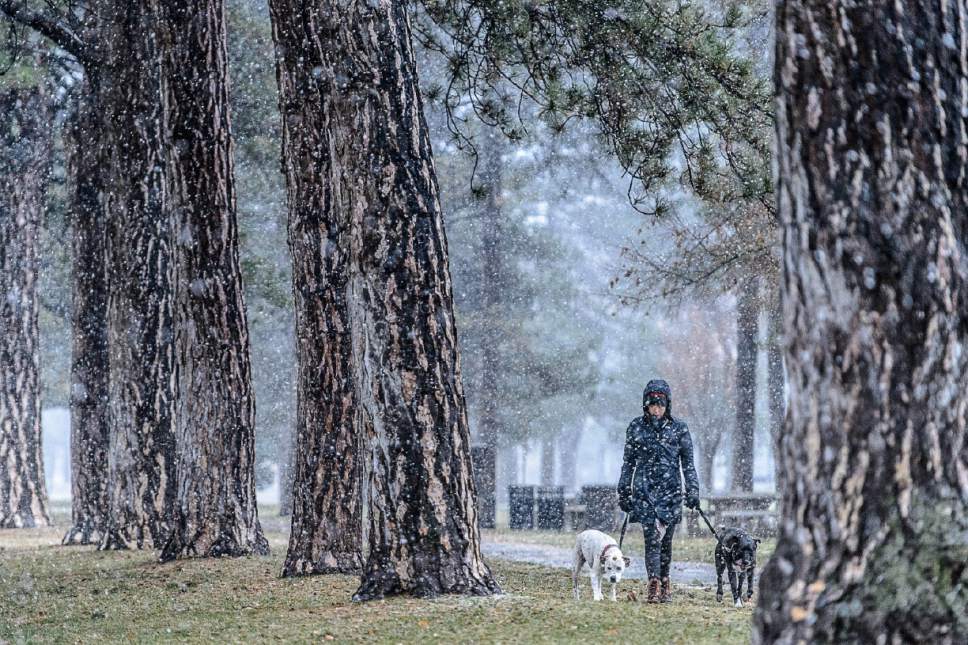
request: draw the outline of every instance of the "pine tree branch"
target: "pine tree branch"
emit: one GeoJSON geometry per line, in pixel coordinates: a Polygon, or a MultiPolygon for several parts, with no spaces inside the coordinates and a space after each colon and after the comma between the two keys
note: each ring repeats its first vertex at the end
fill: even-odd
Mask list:
{"type": "Polygon", "coordinates": [[[0,0],[0,10],[10,19],[20,24],[31,28],[52,41],[73,55],[82,62],[88,62],[92,59],[89,46],[57,18],[44,12],[30,9],[22,2],[17,2],[13,0],[0,0]]]}

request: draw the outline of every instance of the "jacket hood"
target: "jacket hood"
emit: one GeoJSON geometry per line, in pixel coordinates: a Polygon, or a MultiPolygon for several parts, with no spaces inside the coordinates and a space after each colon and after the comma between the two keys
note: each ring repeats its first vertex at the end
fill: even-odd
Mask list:
{"type": "Polygon", "coordinates": [[[671,388],[665,380],[659,379],[653,379],[648,382],[643,392],[643,396],[642,405],[644,414],[648,417],[648,412],[646,408],[646,401],[650,392],[659,392],[665,395],[667,402],[665,416],[671,418],[672,414],[672,399],[671,388]]]}

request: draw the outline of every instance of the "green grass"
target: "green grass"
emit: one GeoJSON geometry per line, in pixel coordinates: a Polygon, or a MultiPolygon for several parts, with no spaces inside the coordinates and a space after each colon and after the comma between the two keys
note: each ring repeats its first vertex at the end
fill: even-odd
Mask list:
{"type": "Polygon", "coordinates": [[[506,595],[492,598],[443,597],[433,600],[402,598],[359,604],[350,601],[358,579],[345,576],[317,576],[294,579],[279,578],[286,536],[271,532],[272,556],[263,558],[188,560],[159,565],[151,552],[97,552],[88,547],[61,547],[56,544],[64,527],[45,530],[0,531],[0,641],[108,643],[127,641],[257,642],[268,640],[408,643],[421,642],[570,642],[747,643],[752,610],[716,604],[710,589],[679,588],[671,605],[648,605],[629,599],[628,590],[642,591],[637,582],[622,583],[619,603],[589,601],[588,580],[583,581],[583,602],[572,600],[568,572],[530,565],[496,561],[490,562],[506,595]]]}
{"type": "MultiPolygon", "coordinates": [[[[492,542],[550,546],[570,549],[574,547],[577,532],[529,531],[512,531],[506,528],[483,529],[484,538],[492,542]]],[[[675,560],[712,563],[716,544],[714,537],[691,538],[677,536],[673,542],[673,556],[675,560]]],[[[634,555],[641,556],[643,547],[642,531],[638,525],[633,525],[628,531],[623,545],[627,556],[629,551],[634,555]]],[[[769,559],[775,547],[775,539],[770,538],[762,541],[757,550],[757,563],[762,566],[769,559]]],[[[612,537],[619,538],[616,532],[612,537]]]]}

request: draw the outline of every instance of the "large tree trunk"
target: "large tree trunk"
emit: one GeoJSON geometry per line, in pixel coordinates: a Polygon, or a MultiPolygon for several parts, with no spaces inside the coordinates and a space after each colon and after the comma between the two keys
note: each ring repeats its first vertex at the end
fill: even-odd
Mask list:
{"type": "Polygon", "coordinates": [[[732,441],[732,479],[731,488],[738,492],[751,492],[753,487],[753,456],[756,419],[756,382],[757,356],[759,329],[758,320],[760,310],[758,287],[759,280],[755,277],[750,277],[741,284],[737,308],[736,414],[736,420],[732,441]]]}
{"type": "Polygon", "coordinates": [[[345,151],[339,135],[340,88],[319,83],[336,53],[328,19],[312,1],[272,0],[270,4],[277,63],[280,107],[283,118],[283,164],[287,177],[289,212],[289,242],[292,255],[298,367],[296,448],[294,462],[292,529],[283,575],[362,571],[362,417],[352,356],[352,316],[350,299],[351,237],[350,204],[340,182],[345,151]],[[305,39],[305,33],[326,34],[321,38],[305,39]]]}
{"type": "Polygon", "coordinates": [[[784,308],[790,408],[780,442],[783,478],[782,529],[777,548],[762,577],[753,642],[963,643],[968,630],[968,567],[964,542],[968,529],[968,341],[968,188],[965,175],[968,67],[965,1],[855,4],[841,0],[783,0],[777,10],[778,201],[784,229],[784,308]]]}
{"type": "Polygon", "coordinates": [[[482,232],[480,242],[480,303],[487,323],[482,346],[479,400],[479,440],[489,454],[484,463],[495,465],[477,474],[481,487],[479,509],[487,509],[490,515],[481,517],[481,526],[495,527],[497,473],[496,469],[498,445],[502,432],[499,411],[502,399],[499,384],[501,377],[501,349],[506,340],[504,330],[506,311],[504,306],[506,274],[503,251],[506,243],[503,230],[502,193],[503,176],[502,167],[503,134],[496,128],[489,128],[482,133],[481,155],[482,169],[481,178],[485,190],[482,208],[482,232]]]}
{"type": "MultiPolygon", "coordinates": [[[[306,251],[335,263],[348,262],[349,275],[327,275],[327,284],[341,298],[341,280],[348,280],[347,315],[351,334],[353,405],[360,415],[367,451],[362,461],[368,468],[364,490],[369,500],[365,529],[369,550],[357,599],[379,598],[389,594],[490,593],[498,589],[480,554],[465,405],[461,385],[449,272],[434,168],[417,86],[409,26],[404,5],[397,0],[377,4],[323,0],[292,3],[273,1],[275,19],[291,18],[300,30],[276,28],[276,38],[297,38],[296,42],[276,42],[283,49],[300,46],[307,32],[317,44],[303,50],[309,57],[281,65],[303,64],[311,77],[290,100],[315,104],[325,100],[325,114],[304,127],[326,127],[326,137],[300,154],[300,174],[328,184],[330,232],[317,243],[333,240],[339,244],[306,251]]],[[[335,366],[345,359],[342,348],[327,359],[335,366]]],[[[331,416],[347,405],[337,400],[326,413],[331,416]]],[[[293,113],[308,114],[302,107],[290,106],[293,113]]],[[[343,343],[340,334],[326,340],[343,343]]]]}
{"type": "Polygon", "coordinates": [[[162,561],[181,556],[228,556],[269,553],[259,522],[255,496],[254,411],[248,332],[239,259],[232,143],[229,114],[224,5],[222,0],[164,0],[157,5],[161,46],[161,70],[168,195],[175,218],[177,275],[176,303],[177,409],[176,420],[177,498],[171,533],[162,553],[162,561]]]}
{"type": "Polygon", "coordinates": [[[0,114],[4,114],[0,136],[0,528],[21,528],[49,525],[41,446],[41,397],[39,373],[38,280],[37,246],[49,168],[51,145],[49,96],[41,88],[11,88],[0,90],[0,114]]]}
{"type": "Polygon", "coordinates": [[[71,422],[71,464],[72,522],[63,540],[63,544],[98,544],[105,534],[109,517],[108,472],[109,426],[109,363],[107,327],[108,286],[106,268],[106,215],[101,206],[101,196],[104,190],[104,160],[102,153],[100,110],[92,101],[93,93],[89,81],[80,88],[82,95],[66,129],[65,140],[68,153],[68,172],[70,188],[70,213],[73,235],[72,293],[71,422]]]}
{"type": "MultiPolygon", "coordinates": [[[[173,234],[165,197],[159,98],[159,59],[154,14],[140,3],[108,0],[98,3],[98,26],[90,28],[100,47],[99,63],[88,65],[88,81],[97,95],[94,101],[103,110],[103,143],[111,171],[104,206],[108,215],[107,242],[108,309],[107,313],[110,374],[109,526],[100,548],[159,548],[168,535],[175,493],[174,428],[175,403],[173,234]]],[[[97,146],[99,132],[91,131],[86,145],[97,146]]]]}

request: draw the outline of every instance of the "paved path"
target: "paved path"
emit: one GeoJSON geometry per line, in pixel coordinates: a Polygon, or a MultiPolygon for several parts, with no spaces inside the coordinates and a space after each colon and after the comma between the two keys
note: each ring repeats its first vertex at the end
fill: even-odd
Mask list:
{"type": "MultiPolygon", "coordinates": [[[[573,550],[544,545],[505,543],[483,541],[482,550],[485,557],[537,564],[570,570],[573,565],[573,550]]],[[[712,565],[698,562],[674,562],[670,571],[670,577],[676,584],[699,585],[715,585],[715,570],[712,565]]],[[[644,560],[640,557],[632,557],[632,564],[623,577],[633,579],[645,578],[644,560]]]]}

